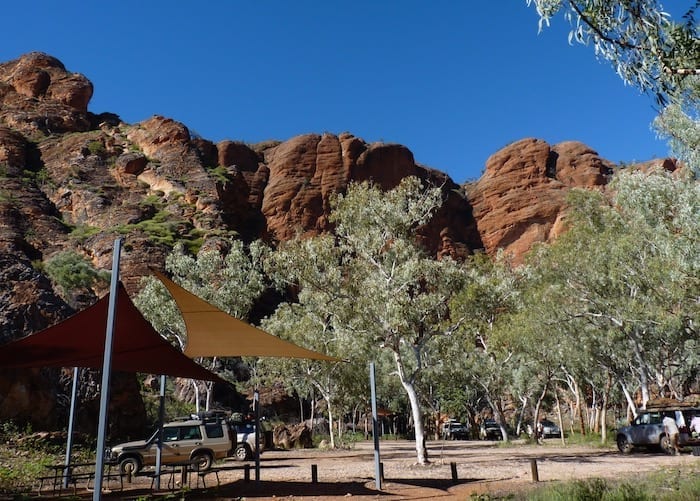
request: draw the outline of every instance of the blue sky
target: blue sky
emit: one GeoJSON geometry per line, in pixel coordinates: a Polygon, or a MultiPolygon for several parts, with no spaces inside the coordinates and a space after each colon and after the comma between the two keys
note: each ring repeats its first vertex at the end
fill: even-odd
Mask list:
{"type": "Polygon", "coordinates": [[[641,161],[668,155],[667,145],[656,138],[649,125],[656,114],[653,99],[622,83],[608,63],[596,61],[592,48],[567,44],[568,25],[560,16],[551,27],[538,35],[537,14],[524,0],[455,1],[439,0],[358,0],[351,2],[304,0],[193,1],[125,0],[114,2],[52,1],[36,0],[30,5],[15,1],[3,6],[3,29],[0,33],[0,61],[5,62],[31,51],[43,51],[59,58],[70,71],[84,73],[96,88],[89,108],[93,113],[112,112],[131,124],[160,114],[182,122],[202,137],[215,141],[230,139],[253,143],[269,139],[285,140],[300,134],[348,131],[365,140],[400,143],[412,150],[418,162],[448,173],[458,183],[479,177],[489,156],[508,144],[525,137],[537,137],[552,143],[568,140],[582,141],[613,162],[641,161]]]}

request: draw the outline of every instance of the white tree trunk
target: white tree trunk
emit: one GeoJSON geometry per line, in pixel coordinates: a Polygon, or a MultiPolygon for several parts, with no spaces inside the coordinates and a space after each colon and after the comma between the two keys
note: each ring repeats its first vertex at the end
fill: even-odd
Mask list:
{"type": "Polygon", "coordinates": [[[637,412],[635,404],[633,399],[627,388],[622,380],[618,380],[628,405],[628,411],[632,413],[633,417],[636,418],[637,416],[637,412]]]}
{"type": "Polygon", "coordinates": [[[637,374],[638,372],[642,396],[642,408],[646,409],[647,404],[650,400],[650,396],[648,374],[648,366],[645,359],[641,342],[637,339],[638,335],[634,334],[631,340],[631,343],[635,357],[637,361],[637,374]]]}
{"type": "Polygon", "coordinates": [[[333,426],[333,416],[331,403],[330,398],[324,395],[324,399],[326,402],[328,413],[329,432],[330,438],[330,445],[331,449],[335,449],[335,442],[333,426]]]}
{"type": "Polygon", "coordinates": [[[400,381],[408,397],[411,408],[415,433],[415,442],[418,464],[424,465],[429,463],[427,455],[427,451],[425,445],[425,436],[423,422],[422,412],[415,387],[412,381],[406,378],[404,365],[399,354],[394,351],[394,358],[396,363],[400,381]]]}
{"type": "Polygon", "coordinates": [[[522,430],[522,426],[524,415],[528,401],[528,396],[519,396],[519,400],[520,400],[522,405],[520,411],[518,418],[516,429],[516,437],[521,435],[522,430]]]}
{"type": "Polygon", "coordinates": [[[200,395],[199,386],[196,380],[191,379],[190,381],[194,391],[195,397],[195,407],[196,413],[200,413],[200,395]]]}
{"type": "Polygon", "coordinates": [[[562,445],[564,446],[566,445],[564,431],[562,415],[560,400],[558,394],[560,389],[557,384],[554,389],[555,400],[556,402],[557,416],[559,424],[560,432],[560,436],[562,445]]]}

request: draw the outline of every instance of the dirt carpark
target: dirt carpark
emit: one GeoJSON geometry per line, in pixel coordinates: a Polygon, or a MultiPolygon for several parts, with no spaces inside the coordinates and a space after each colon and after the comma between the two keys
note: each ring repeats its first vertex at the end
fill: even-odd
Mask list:
{"type": "MultiPolygon", "coordinates": [[[[380,456],[384,477],[381,490],[376,489],[373,441],[359,442],[352,449],[327,451],[312,449],[264,452],[260,462],[260,479],[256,483],[254,462],[246,463],[227,461],[217,463],[220,485],[216,488],[216,478],[211,474],[206,476],[207,489],[190,490],[186,497],[190,499],[245,499],[268,500],[280,498],[310,500],[352,498],[361,500],[378,499],[390,501],[403,499],[467,499],[473,494],[489,493],[493,495],[521,492],[534,486],[532,464],[535,459],[540,484],[561,480],[593,478],[638,478],[646,473],[663,469],[689,470],[700,476],[700,457],[685,453],[676,457],[657,452],[637,452],[624,457],[616,449],[579,446],[562,446],[558,439],[547,439],[544,445],[528,445],[517,442],[505,447],[498,442],[462,441],[432,441],[428,443],[430,466],[416,465],[414,442],[402,440],[380,442],[380,456]]],[[[135,497],[147,493],[146,478],[137,480],[120,493],[114,492],[115,497],[135,497]]]]}

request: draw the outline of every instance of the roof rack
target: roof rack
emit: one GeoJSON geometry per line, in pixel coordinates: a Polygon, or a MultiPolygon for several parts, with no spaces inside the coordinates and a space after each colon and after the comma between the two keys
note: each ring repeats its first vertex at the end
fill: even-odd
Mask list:
{"type": "Polygon", "coordinates": [[[661,398],[659,399],[652,400],[647,403],[646,410],[676,410],[691,409],[695,408],[700,409],[700,399],[691,399],[683,401],[680,401],[668,398],[661,398]]]}

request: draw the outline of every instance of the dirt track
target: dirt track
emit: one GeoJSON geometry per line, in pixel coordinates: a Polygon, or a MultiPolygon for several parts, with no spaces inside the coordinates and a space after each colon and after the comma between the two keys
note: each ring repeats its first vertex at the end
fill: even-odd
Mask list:
{"type": "MultiPolygon", "coordinates": [[[[207,477],[208,489],[200,495],[190,491],[187,499],[235,499],[248,498],[267,500],[279,498],[312,500],[345,498],[394,500],[403,499],[467,499],[473,493],[502,493],[522,491],[533,486],[531,460],[536,458],[540,482],[598,477],[612,478],[629,477],[664,468],[690,467],[700,476],[700,458],[686,453],[680,456],[669,456],[661,453],[641,452],[622,457],[616,450],[576,446],[561,447],[559,440],[549,439],[544,446],[516,444],[504,448],[495,442],[461,441],[436,441],[428,443],[430,466],[416,466],[413,441],[382,441],[380,453],[385,478],[381,492],[376,490],[374,475],[375,467],[372,441],[358,443],[350,450],[322,451],[314,449],[285,451],[267,451],[261,457],[260,482],[255,481],[254,463],[249,463],[250,481],[245,482],[245,463],[227,461],[219,465],[221,486],[215,489],[216,479],[211,475],[207,477]],[[451,463],[455,463],[458,481],[453,483],[451,463]],[[317,483],[312,483],[312,465],[316,465],[317,483]]],[[[138,492],[139,482],[130,487],[138,492]]]]}

